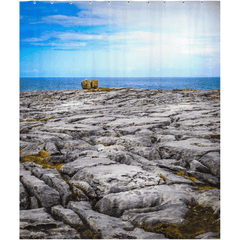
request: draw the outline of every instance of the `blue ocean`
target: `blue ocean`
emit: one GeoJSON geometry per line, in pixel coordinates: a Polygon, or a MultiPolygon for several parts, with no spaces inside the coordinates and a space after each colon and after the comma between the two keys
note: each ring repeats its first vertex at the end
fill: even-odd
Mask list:
{"type": "MultiPolygon", "coordinates": [[[[194,89],[203,90],[216,89],[220,89],[220,78],[207,78],[203,77],[197,78],[177,78],[155,77],[143,77],[145,78],[137,77],[119,77],[115,78],[107,77],[94,77],[89,80],[96,79],[99,81],[99,87],[133,87],[137,89],[162,89],[166,90],[187,88],[194,89]]],[[[20,91],[59,90],[82,89],[81,82],[87,77],[70,78],[66,77],[62,77],[60,78],[20,78],[20,91]]]]}

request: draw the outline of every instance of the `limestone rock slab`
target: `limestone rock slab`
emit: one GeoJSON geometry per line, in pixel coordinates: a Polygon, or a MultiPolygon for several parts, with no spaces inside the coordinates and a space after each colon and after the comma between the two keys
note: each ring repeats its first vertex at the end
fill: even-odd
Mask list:
{"type": "Polygon", "coordinates": [[[102,197],[110,193],[116,193],[126,191],[133,189],[157,185],[162,181],[160,177],[156,174],[152,174],[151,172],[148,172],[137,166],[133,166],[122,164],[115,164],[111,165],[105,165],[94,167],[89,168],[85,168],[81,170],[72,177],[71,180],[80,180],[88,182],[92,186],[96,193],[98,197],[102,197]]]}
{"type": "Polygon", "coordinates": [[[20,210],[24,210],[28,208],[29,206],[29,197],[26,190],[21,182],[19,182],[19,190],[20,198],[19,196],[20,202],[20,210]]]}
{"type": "Polygon", "coordinates": [[[108,239],[116,238],[119,239],[123,238],[126,239],[134,239],[135,237],[131,235],[131,232],[134,228],[134,226],[130,223],[122,220],[118,218],[111,217],[107,215],[96,212],[91,209],[91,205],[87,202],[69,202],[68,207],[79,215],[83,222],[87,224],[90,228],[91,229],[97,232],[99,236],[99,238],[108,239]]]}
{"type": "Polygon", "coordinates": [[[159,148],[161,158],[164,159],[173,158],[178,160],[180,159],[184,159],[190,162],[195,159],[196,161],[200,158],[205,154],[211,152],[219,152],[219,144],[215,144],[210,142],[209,140],[203,139],[198,139],[192,138],[194,139],[189,139],[181,141],[177,141],[167,142],[160,145],[159,148]]]}
{"type": "Polygon", "coordinates": [[[70,209],[66,208],[64,208],[60,205],[59,205],[51,208],[51,213],[54,217],[60,221],[63,221],[64,223],[69,225],[74,228],[81,227],[83,224],[82,220],[79,217],[75,212],[70,209]]]}
{"type": "Polygon", "coordinates": [[[41,206],[42,207],[46,208],[48,211],[52,206],[56,205],[59,205],[60,203],[60,196],[58,192],[54,189],[50,187],[43,181],[33,176],[23,176],[22,178],[21,176],[21,181],[23,184],[23,185],[28,191],[31,195],[36,197],[41,206]]]}
{"type": "Polygon", "coordinates": [[[188,192],[184,190],[165,185],[158,185],[160,186],[148,187],[119,193],[109,194],[104,197],[95,205],[99,212],[113,216],[120,217],[125,210],[132,209],[140,208],[153,207],[161,205],[182,203],[187,204],[194,200],[193,196],[188,192]]]}
{"type": "Polygon", "coordinates": [[[98,166],[102,165],[106,165],[115,164],[115,162],[107,158],[92,158],[88,157],[82,158],[80,157],[74,161],[66,164],[60,168],[61,173],[66,174],[70,176],[72,176],[76,173],[81,169],[88,167],[98,166]]]}

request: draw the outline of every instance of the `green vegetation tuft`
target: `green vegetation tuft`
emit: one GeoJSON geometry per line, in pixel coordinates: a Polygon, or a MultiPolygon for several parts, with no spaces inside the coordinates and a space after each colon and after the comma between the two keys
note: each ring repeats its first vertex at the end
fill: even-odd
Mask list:
{"type": "Polygon", "coordinates": [[[148,227],[145,222],[139,226],[146,231],[164,234],[167,238],[174,239],[194,239],[198,235],[209,232],[213,232],[217,233],[220,232],[220,222],[215,220],[218,220],[218,215],[213,213],[213,209],[212,208],[201,205],[190,203],[188,207],[190,210],[185,214],[184,219],[187,221],[179,225],[167,223],[162,223],[152,226],[153,227],[148,227]]]}
{"type": "Polygon", "coordinates": [[[36,122],[38,120],[32,119],[27,119],[26,122],[36,122]]]}
{"type": "Polygon", "coordinates": [[[54,165],[47,162],[46,158],[51,157],[51,155],[47,152],[43,150],[42,150],[37,154],[33,154],[27,155],[21,158],[20,162],[24,163],[25,162],[33,162],[42,166],[45,168],[57,169],[58,173],[60,170],[60,168],[65,164],[59,163],[58,163],[54,165]]]}
{"type": "Polygon", "coordinates": [[[199,186],[199,190],[198,188],[199,191],[204,190],[212,189],[216,189],[218,188],[207,185],[202,185],[204,186],[199,186]]]}
{"type": "Polygon", "coordinates": [[[51,119],[54,119],[54,117],[47,117],[49,118],[45,118],[40,121],[43,122],[47,121],[51,119]]]}
{"type": "Polygon", "coordinates": [[[100,237],[100,235],[97,231],[88,229],[86,230],[81,233],[81,237],[84,239],[99,239],[100,237]]]}
{"type": "Polygon", "coordinates": [[[197,92],[199,90],[195,89],[191,89],[185,88],[181,90],[184,91],[190,91],[197,92]]]}
{"type": "Polygon", "coordinates": [[[219,100],[221,98],[219,97],[214,97],[216,96],[212,97],[208,100],[219,100]]]}
{"type": "Polygon", "coordinates": [[[182,177],[186,176],[185,175],[184,171],[180,171],[175,174],[182,177]]]}
{"type": "Polygon", "coordinates": [[[211,134],[210,137],[214,139],[220,139],[220,134],[211,134]]]}
{"type": "Polygon", "coordinates": [[[196,182],[196,178],[194,177],[188,177],[185,179],[191,180],[192,181],[194,185],[196,185],[195,180],[196,182]]]}
{"type": "Polygon", "coordinates": [[[162,174],[158,174],[165,182],[167,178],[163,175],[162,174]]]}
{"type": "Polygon", "coordinates": [[[85,93],[90,92],[105,92],[118,91],[118,90],[106,87],[100,87],[102,88],[93,89],[85,90],[85,93]]]}

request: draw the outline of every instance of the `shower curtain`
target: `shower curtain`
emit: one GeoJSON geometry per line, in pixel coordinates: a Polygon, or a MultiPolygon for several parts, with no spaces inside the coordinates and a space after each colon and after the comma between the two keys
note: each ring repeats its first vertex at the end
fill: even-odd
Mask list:
{"type": "Polygon", "coordinates": [[[19,156],[20,180],[19,184],[20,226],[20,238],[98,239],[164,239],[220,238],[220,58],[220,2],[214,1],[20,1],[20,53],[19,156]]]}

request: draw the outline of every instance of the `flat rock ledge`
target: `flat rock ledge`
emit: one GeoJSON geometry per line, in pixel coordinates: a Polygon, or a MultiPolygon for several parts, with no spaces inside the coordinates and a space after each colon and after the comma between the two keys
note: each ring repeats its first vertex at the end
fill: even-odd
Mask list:
{"type": "MultiPolygon", "coordinates": [[[[220,90],[193,90],[189,89],[157,90],[126,88],[103,88],[97,91],[81,90],[41,91],[20,92],[20,211],[20,239],[27,239],[82,239],[96,238],[109,239],[154,239],[175,238],[165,228],[187,224],[187,214],[193,213],[192,206],[211,212],[211,219],[216,219],[207,226],[220,224],[220,90]],[[163,231],[161,226],[166,226],[163,231]]],[[[199,229],[192,238],[220,238],[220,231],[215,228],[199,229]]]]}

